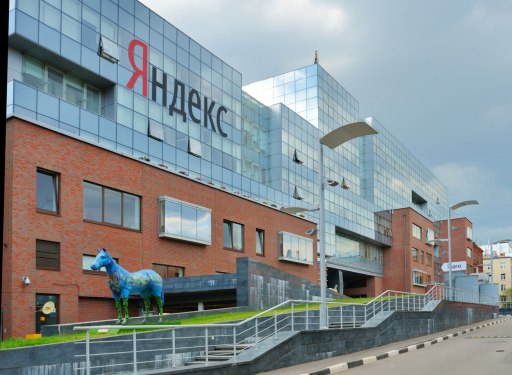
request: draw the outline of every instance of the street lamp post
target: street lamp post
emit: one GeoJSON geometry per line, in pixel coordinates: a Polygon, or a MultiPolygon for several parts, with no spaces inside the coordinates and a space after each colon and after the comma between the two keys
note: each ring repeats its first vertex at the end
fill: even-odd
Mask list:
{"type": "Polygon", "coordinates": [[[480,203],[475,200],[469,200],[465,201],[462,201],[451,206],[449,206],[448,215],[448,220],[447,224],[448,228],[448,252],[449,260],[448,258],[449,268],[449,281],[450,299],[451,301],[453,293],[452,290],[452,254],[451,231],[451,212],[456,210],[462,207],[470,205],[477,205],[480,203]]]}
{"type": "Polygon", "coordinates": [[[326,270],[325,247],[325,212],[324,191],[325,187],[323,159],[323,147],[324,145],[332,149],[336,148],[342,144],[355,138],[367,135],[377,134],[378,132],[371,127],[365,118],[365,121],[355,122],[339,127],[325,135],[320,139],[319,166],[320,193],[319,212],[319,229],[320,277],[321,300],[320,309],[320,329],[324,329],[328,328],[327,316],[326,293],[326,270]]]}
{"type": "Polygon", "coordinates": [[[323,150],[324,145],[332,149],[334,149],[346,142],[356,138],[368,135],[379,134],[376,130],[371,127],[369,123],[370,119],[366,119],[363,121],[355,122],[339,127],[322,137],[319,141],[320,145],[319,154],[320,201],[318,207],[309,208],[301,207],[282,207],[281,211],[291,214],[296,214],[303,211],[319,211],[319,216],[318,231],[319,236],[318,241],[318,251],[320,254],[320,289],[321,293],[320,314],[320,328],[324,329],[328,328],[327,317],[326,292],[327,287],[326,282],[326,268],[325,245],[325,196],[324,192],[326,184],[333,186],[337,185],[335,181],[330,180],[324,181],[323,150]]]}

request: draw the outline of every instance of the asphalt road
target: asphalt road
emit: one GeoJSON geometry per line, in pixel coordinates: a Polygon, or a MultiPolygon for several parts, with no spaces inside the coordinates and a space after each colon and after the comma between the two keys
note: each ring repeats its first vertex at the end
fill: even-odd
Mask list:
{"type": "MultiPolygon", "coordinates": [[[[481,328],[438,343],[434,345],[370,363],[344,371],[343,373],[349,375],[373,374],[386,375],[430,375],[434,374],[465,375],[479,375],[512,374],[512,318],[500,323],[481,328]]],[[[375,356],[394,350],[432,340],[436,338],[492,322],[487,321],[453,329],[435,334],[395,343],[359,352],[263,373],[260,375],[294,375],[305,374],[326,369],[330,366],[361,359],[366,357],[375,356]]]]}

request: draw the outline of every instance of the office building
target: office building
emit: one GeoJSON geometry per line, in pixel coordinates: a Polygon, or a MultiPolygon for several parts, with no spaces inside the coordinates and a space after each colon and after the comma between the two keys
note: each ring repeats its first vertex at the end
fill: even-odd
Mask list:
{"type": "MultiPolygon", "coordinates": [[[[358,101],[317,63],[242,87],[242,74],[166,20],[137,1],[87,0],[48,1],[22,0],[10,2],[8,47],[6,193],[2,281],[2,309],[5,337],[37,332],[42,324],[109,318],[116,316],[104,273],[88,270],[98,247],[106,247],[122,266],[132,271],[152,267],[166,278],[196,276],[234,272],[237,257],[251,257],[315,284],[319,279],[316,237],[305,234],[318,223],[319,183],[319,139],[334,128],[361,119],[358,101]],[[41,306],[51,300],[57,307],[53,314],[41,316],[41,306]],[[299,207],[310,210],[293,215],[280,212],[281,207],[299,207]]],[[[349,296],[372,296],[394,287],[424,292],[434,278],[435,247],[424,240],[441,236],[439,221],[445,219],[448,201],[445,186],[375,118],[367,120],[379,134],[358,138],[324,153],[325,176],[329,181],[325,190],[327,285],[349,296]]],[[[235,296],[216,299],[213,292],[210,301],[201,301],[203,305],[236,306],[235,296]]],[[[169,301],[166,309],[179,308],[180,300],[169,301]]]]}

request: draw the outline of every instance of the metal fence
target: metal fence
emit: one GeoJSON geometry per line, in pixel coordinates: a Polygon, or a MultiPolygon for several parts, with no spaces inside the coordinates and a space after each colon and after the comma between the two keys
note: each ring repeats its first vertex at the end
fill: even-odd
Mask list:
{"type": "MultiPolygon", "coordinates": [[[[122,326],[95,326],[75,327],[75,330],[86,330],[86,340],[75,343],[84,347],[84,354],[77,355],[79,364],[75,367],[75,373],[87,375],[93,374],[129,372],[136,373],[140,371],[178,367],[188,365],[206,365],[224,360],[231,360],[236,362],[240,354],[265,340],[278,338],[280,332],[289,331],[315,330],[320,329],[319,302],[289,300],[243,321],[219,324],[163,326],[158,325],[122,326]],[[130,334],[91,340],[90,330],[132,329],[130,334]],[[140,329],[144,330],[157,329],[150,332],[136,332],[140,329]]],[[[497,299],[466,291],[446,288],[442,285],[435,285],[425,294],[407,293],[395,291],[387,291],[365,304],[327,302],[328,328],[344,329],[361,327],[374,319],[381,319],[393,311],[432,311],[438,303],[444,299],[455,301],[497,305],[497,299]]]]}

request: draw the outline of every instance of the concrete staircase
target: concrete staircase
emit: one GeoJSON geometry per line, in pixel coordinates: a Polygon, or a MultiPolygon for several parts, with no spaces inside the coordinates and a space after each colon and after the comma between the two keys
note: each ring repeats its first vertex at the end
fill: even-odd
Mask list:
{"type": "MultiPolygon", "coordinates": [[[[196,365],[201,364],[205,364],[207,360],[210,362],[220,362],[227,361],[233,357],[235,352],[233,344],[220,344],[213,347],[213,350],[208,351],[208,355],[204,354],[203,355],[195,356],[194,360],[184,363],[188,366],[196,365]]],[[[236,351],[237,355],[246,350],[254,346],[254,344],[236,344],[236,351]]]]}

